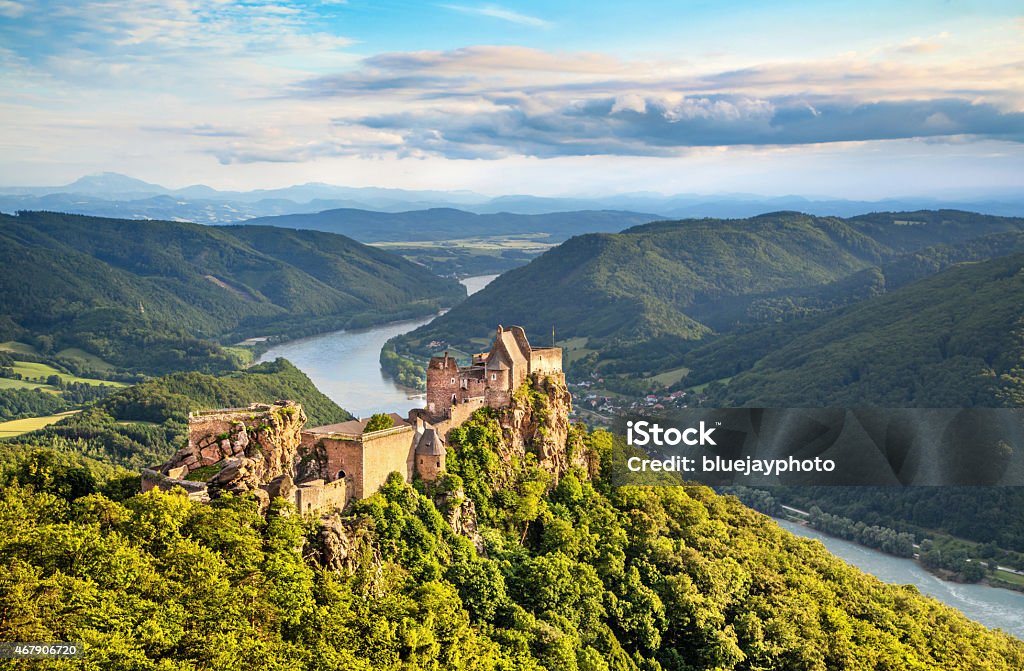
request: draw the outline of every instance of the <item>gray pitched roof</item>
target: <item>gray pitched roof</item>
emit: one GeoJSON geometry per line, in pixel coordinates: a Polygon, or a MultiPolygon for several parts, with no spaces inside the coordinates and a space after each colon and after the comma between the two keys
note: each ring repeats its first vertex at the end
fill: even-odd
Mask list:
{"type": "Polygon", "coordinates": [[[443,440],[433,428],[426,428],[420,438],[415,451],[417,455],[432,456],[441,456],[446,454],[446,449],[443,440]]]}

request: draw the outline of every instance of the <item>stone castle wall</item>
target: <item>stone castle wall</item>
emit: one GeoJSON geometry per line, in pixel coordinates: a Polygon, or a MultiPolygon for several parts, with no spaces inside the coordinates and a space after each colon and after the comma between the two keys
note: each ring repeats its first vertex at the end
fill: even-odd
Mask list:
{"type": "Polygon", "coordinates": [[[416,433],[413,425],[408,425],[365,434],[360,438],[344,437],[340,435],[303,433],[296,469],[296,476],[299,482],[314,479],[323,480],[330,483],[343,478],[347,484],[347,497],[361,499],[378,490],[391,472],[398,471],[407,481],[411,481],[415,466],[414,453],[416,433]]]}
{"type": "Polygon", "coordinates": [[[296,468],[296,477],[299,482],[318,479],[329,482],[345,480],[350,498],[364,491],[363,444],[360,440],[303,432],[302,443],[296,468]]]}
{"type": "Polygon", "coordinates": [[[441,472],[445,469],[445,455],[416,455],[416,473],[424,480],[436,480],[441,472]]]}
{"type": "Polygon", "coordinates": [[[342,510],[348,502],[347,484],[345,480],[338,480],[331,482],[325,482],[319,479],[299,484],[295,489],[294,496],[294,502],[298,511],[302,514],[306,514],[316,511],[328,511],[334,509],[342,510]]]}
{"type": "Polygon", "coordinates": [[[530,356],[530,372],[535,374],[562,373],[562,348],[552,347],[550,348],[538,348],[531,351],[530,356]]]}
{"type": "Polygon", "coordinates": [[[448,429],[458,426],[467,421],[472,414],[477,410],[487,405],[486,395],[466,399],[466,401],[457,405],[451,407],[446,428],[440,435],[445,436],[448,429]]]}
{"type": "Polygon", "coordinates": [[[512,392],[505,390],[492,388],[487,390],[486,397],[485,396],[487,406],[493,408],[500,408],[510,404],[512,397],[512,392]]]}
{"type": "Polygon", "coordinates": [[[402,475],[406,482],[412,482],[415,465],[414,455],[415,443],[415,427],[408,426],[399,431],[384,431],[377,433],[363,434],[363,474],[361,488],[354,495],[361,499],[380,489],[391,472],[396,471],[402,475]]]}

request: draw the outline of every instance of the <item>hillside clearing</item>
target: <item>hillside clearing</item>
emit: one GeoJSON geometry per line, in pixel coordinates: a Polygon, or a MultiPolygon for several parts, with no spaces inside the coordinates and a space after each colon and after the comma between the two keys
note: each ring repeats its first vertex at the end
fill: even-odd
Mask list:
{"type": "Polygon", "coordinates": [[[61,420],[71,415],[76,414],[79,410],[75,410],[52,415],[20,419],[0,423],[0,438],[11,438],[32,431],[37,430],[61,420]]]}

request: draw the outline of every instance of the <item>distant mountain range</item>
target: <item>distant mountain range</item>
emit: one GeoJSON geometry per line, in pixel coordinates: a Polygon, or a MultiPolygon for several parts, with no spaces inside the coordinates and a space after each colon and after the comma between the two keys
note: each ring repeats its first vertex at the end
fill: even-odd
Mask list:
{"type": "Polygon", "coordinates": [[[478,214],[539,214],[591,210],[608,210],[648,213],[655,218],[677,219],[699,217],[736,218],[783,210],[795,210],[817,215],[853,216],[870,212],[928,209],[962,209],[988,214],[1011,216],[1024,215],[1024,198],[1018,194],[941,199],[912,197],[877,201],[805,198],[798,195],[769,197],[747,194],[685,194],[665,195],[645,192],[594,197],[553,198],[524,195],[507,195],[494,198],[467,191],[408,190],[366,187],[359,188],[310,183],[283,188],[246,191],[221,191],[202,185],[170,189],[113,172],[83,177],[68,185],[44,187],[0,187],[0,211],[41,210],[124,218],[178,220],[209,224],[239,222],[253,218],[341,209],[398,212],[452,208],[478,214]]]}

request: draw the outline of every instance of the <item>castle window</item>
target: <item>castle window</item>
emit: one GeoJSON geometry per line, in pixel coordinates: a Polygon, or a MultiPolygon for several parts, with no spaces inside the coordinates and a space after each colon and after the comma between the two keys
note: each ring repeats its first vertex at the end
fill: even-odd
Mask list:
{"type": "Polygon", "coordinates": [[[347,476],[344,470],[339,470],[337,475],[337,479],[343,479],[347,476]]]}
{"type": "Polygon", "coordinates": [[[492,373],[491,376],[491,380],[494,381],[496,380],[496,373],[492,373]]]}
{"type": "Polygon", "coordinates": [[[437,467],[439,468],[441,464],[440,465],[440,461],[437,461],[436,464],[437,467]]]}
{"type": "Polygon", "coordinates": [[[452,378],[451,379],[451,384],[455,384],[456,380],[454,377],[452,378]]]}

